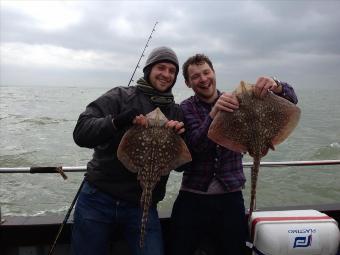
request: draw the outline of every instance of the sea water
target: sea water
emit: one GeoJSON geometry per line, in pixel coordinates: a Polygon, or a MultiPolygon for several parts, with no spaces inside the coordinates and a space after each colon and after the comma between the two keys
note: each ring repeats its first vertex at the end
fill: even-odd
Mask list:
{"type": "MultiPolygon", "coordinates": [[[[72,133],[79,115],[87,105],[110,88],[48,87],[0,87],[0,167],[62,166],[85,166],[92,155],[92,150],[78,147],[73,141],[72,133]]],[[[302,114],[298,126],[285,142],[277,146],[276,151],[270,151],[262,161],[287,161],[340,159],[340,89],[296,89],[302,114]]],[[[291,205],[306,205],[320,203],[332,203],[339,202],[340,194],[340,165],[324,166],[261,168],[259,175],[257,193],[257,207],[291,205]]],[[[2,215],[44,215],[52,213],[64,214],[69,207],[83,178],[83,173],[67,173],[69,179],[63,180],[59,174],[29,174],[0,174],[0,203],[2,215]]],[[[181,174],[173,171],[168,182],[166,197],[159,205],[160,214],[168,214],[180,187],[181,174]]],[[[192,95],[192,91],[184,88],[174,89],[175,100],[179,102],[192,95]]],[[[250,168],[245,168],[247,181],[244,193],[246,206],[249,205],[250,168]]],[[[246,155],[243,161],[250,162],[251,158],[246,155]]]]}

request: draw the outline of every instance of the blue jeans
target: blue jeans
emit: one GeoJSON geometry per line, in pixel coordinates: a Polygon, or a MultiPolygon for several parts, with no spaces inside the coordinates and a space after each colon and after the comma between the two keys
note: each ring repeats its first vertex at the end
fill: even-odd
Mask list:
{"type": "Polygon", "coordinates": [[[72,253],[75,255],[104,255],[109,253],[110,242],[117,232],[117,227],[120,227],[129,246],[132,255],[163,255],[163,243],[160,223],[156,206],[150,207],[143,248],[139,248],[140,230],[140,226],[142,214],[142,209],[137,205],[114,199],[109,195],[100,191],[92,185],[87,182],[85,182],[77,201],[74,216],[74,223],[72,233],[72,253]]]}

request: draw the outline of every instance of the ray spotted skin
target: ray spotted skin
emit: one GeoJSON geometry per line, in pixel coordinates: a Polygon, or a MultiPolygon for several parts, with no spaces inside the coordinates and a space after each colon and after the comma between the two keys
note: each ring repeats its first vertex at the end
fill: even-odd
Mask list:
{"type": "Polygon", "coordinates": [[[146,230],[149,208],[152,203],[152,191],[160,180],[161,176],[168,175],[171,170],[191,160],[190,154],[182,138],[172,129],[165,127],[167,120],[158,107],[157,109],[147,115],[148,121],[147,127],[139,126],[132,127],[124,136],[118,149],[118,157],[127,169],[137,174],[137,178],[142,189],[142,194],[140,202],[143,209],[143,213],[141,221],[141,228],[140,247],[143,247],[146,230]]]}
{"type": "Polygon", "coordinates": [[[280,97],[272,93],[268,93],[264,98],[259,98],[254,95],[254,85],[249,85],[243,82],[240,85],[234,92],[239,102],[239,109],[232,112],[227,112],[223,111],[219,112],[210,127],[208,135],[212,140],[221,145],[232,150],[243,153],[248,152],[253,159],[253,166],[251,169],[251,198],[249,214],[251,215],[255,207],[257,182],[261,158],[267,154],[269,149],[274,149],[274,146],[284,141],[294,129],[299,121],[300,113],[300,109],[295,105],[287,100],[280,97]]]}

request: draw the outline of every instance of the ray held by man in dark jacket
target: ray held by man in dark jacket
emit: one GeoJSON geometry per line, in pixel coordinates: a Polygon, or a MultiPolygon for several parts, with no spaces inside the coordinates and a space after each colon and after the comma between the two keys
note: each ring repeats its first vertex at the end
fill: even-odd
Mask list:
{"type": "Polygon", "coordinates": [[[152,191],[162,176],[168,175],[170,171],[192,160],[189,151],[181,136],[175,133],[173,129],[166,128],[167,119],[158,107],[155,110],[146,115],[148,125],[145,127],[136,125],[128,130],[123,137],[118,148],[117,154],[118,158],[129,171],[137,173],[137,177],[142,189],[142,193],[140,202],[143,209],[143,214],[141,224],[141,229],[140,246],[143,247],[149,208],[152,203],[152,191]]]}

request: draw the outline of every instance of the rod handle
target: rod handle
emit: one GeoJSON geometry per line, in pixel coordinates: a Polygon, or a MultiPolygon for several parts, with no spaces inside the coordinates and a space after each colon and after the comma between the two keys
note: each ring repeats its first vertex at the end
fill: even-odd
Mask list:
{"type": "Polygon", "coordinates": [[[65,181],[68,178],[64,172],[61,165],[56,167],[30,167],[30,172],[31,174],[38,173],[59,173],[65,181]]]}

